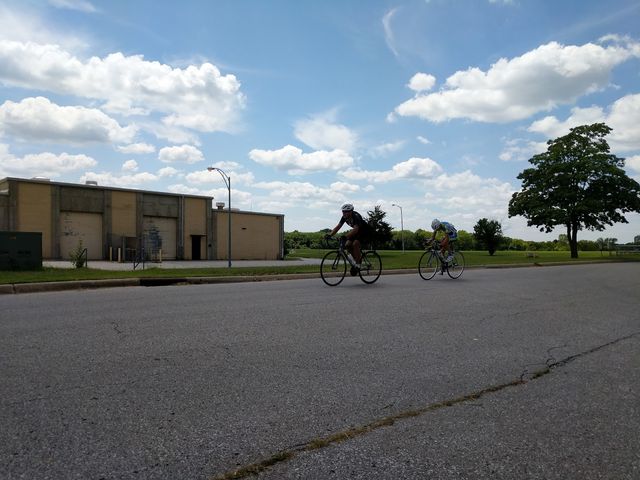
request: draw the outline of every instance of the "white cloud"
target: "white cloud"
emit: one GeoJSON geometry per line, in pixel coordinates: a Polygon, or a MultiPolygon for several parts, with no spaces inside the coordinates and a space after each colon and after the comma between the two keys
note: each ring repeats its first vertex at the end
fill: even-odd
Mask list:
{"type": "Polygon", "coordinates": [[[144,154],[151,153],[155,152],[155,146],[145,143],[134,143],[134,144],[118,146],[117,149],[119,151],[126,154],[144,154]]]}
{"type": "Polygon", "coordinates": [[[505,142],[505,147],[499,156],[500,160],[507,162],[510,161],[525,161],[529,159],[534,155],[540,153],[545,152],[547,148],[547,144],[544,142],[537,142],[521,139],[512,139],[505,142]]]}
{"type": "Polygon", "coordinates": [[[110,54],[103,58],[93,57],[85,61],[78,58],[58,45],[4,40],[0,40],[0,81],[6,85],[47,91],[103,101],[102,107],[105,111],[127,115],[146,115],[152,112],[159,112],[165,115],[162,121],[168,127],[193,129],[201,132],[232,131],[245,104],[245,98],[240,89],[240,84],[233,74],[222,75],[215,65],[207,63],[183,69],[145,60],[142,55],[126,56],[120,52],[110,54]]]}
{"type": "Polygon", "coordinates": [[[92,158],[85,155],[71,155],[66,153],[56,154],[48,152],[36,154],[30,154],[23,157],[17,157],[10,153],[8,145],[0,144],[0,177],[11,176],[29,177],[40,176],[55,178],[67,173],[92,167],[98,163],[92,158]]]}
{"type": "Polygon", "coordinates": [[[100,185],[126,188],[139,186],[153,182],[158,180],[158,176],[148,172],[142,172],[133,174],[117,175],[107,172],[98,173],[94,172],[88,172],[81,176],[80,180],[81,184],[87,181],[95,181],[100,185]]]}
{"type": "Polygon", "coordinates": [[[418,92],[431,90],[435,84],[436,79],[433,75],[422,73],[416,73],[410,80],[408,87],[412,90],[418,92]]]}
{"type": "Polygon", "coordinates": [[[273,167],[280,170],[286,170],[290,174],[299,174],[314,171],[320,171],[337,170],[351,166],[354,162],[352,157],[344,151],[338,149],[331,151],[318,151],[310,153],[303,153],[301,149],[288,145],[278,150],[266,150],[254,149],[249,152],[249,157],[254,161],[260,164],[273,167]]]}
{"type": "Polygon", "coordinates": [[[341,173],[344,177],[351,180],[363,180],[375,183],[383,183],[400,179],[419,179],[430,178],[440,173],[442,169],[438,163],[429,158],[418,158],[414,157],[406,161],[399,163],[393,166],[391,170],[381,171],[370,171],[358,169],[350,169],[341,173]]]}
{"type": "Polygon", "coordinates": [[[172,167],[164,167],[160,169],[159,169],[157,173],[157,175],[161,178],[172,177],[177,176],[180,172],[180,171],[172,167]]]}
{"type": "Polygon", "coordinates": [[[523,119],[541,111],[551,110],[559,105],[572,103],[580,96],[603,89],[609,84],[609,77],[613,68],[631,58],[640,56],[640,44],[617,38],[622,43],[614,43],[606,46],[590,43],[580,46],[564,46],[554,41],[510,60],[503,58],[494,64],[485,72],[478,68],[470,68],[465,71],[458,71],[447,79],[444,88],[437,92],[429,94],[419,94],[395,108],[395,113],[402,116],[416,116],[436,123],[457,118],[465,118],[481,122],[507,122],[523,119]]]}
{"type": "Polygon", "coordinates": [[[422,136],[418,136],[417,139],[420,143],[427,145],[431,143],[431,141],[427,139],[428,138],[422,136]]]}
{"type": "Polygon", "coordinates": [[[164,147],[159,152],[158,159],[164,163],[182,163],[193,164],[204,160],[204,156],[200,150],[190,145],[182,145],[180,146],[164,147]]]}
{"type": "Polygon", "coordinates": [[[395,37],[391,26],[391,22],[398,9],[397,7],[387,12],[383,17],[382,22],[384,31],[385,39],[387,46],[391,51],[395,57],[398,57],[398,52],[395,45],[395,37]]]}
{"type": "Polygon", "coordinates": [[[640,155],[636,155],[631,157],[626,158],[625,165],[628,169],[630,169],[639,174],[640,174],[640,155]]]}
{"type": "Polygon", "coordinates": [[[405,145],[406,141],[397,141],[395,142],[391,142],[376,146],[376,147],[372,148],[371,153],[375,156],[384,156],[390,153],[395,152],[399,150],[405,145]]]}
{"type": "Polygon", "coordinates": [[[608,112],[599,107],[581,108],[575,108],[571,110],[571,115],[563,122],[552,116],[548,116],[531,124],[528,130],[536,133],[540,133],[552,139],[568,134],[571,128],[581,125],[587,125],[599,122],[603,122],[612,128],[612,132],[606,139],[613,150],[622,152],[629,151],[635,151],[640,149],[640,94],[625,96],[617,100],[608,108],[608,112]]]}
{"type": "MultiPolygon", "coordinates": [[[[212,183],[219,184],[225,181],[218,171],[208,171],[207,169],[193,172],[186,175],[185,178],[190,184],[208,184],[212,183]]],[[[225,170],[225,172],[231,179],[234,187],[240,184],[249,185],[253,184],[255,179],[253,173],[249,172],[240,172],[228,169],[225,170]]]]}
{"type": "Polygon", "coordinates": [[[507,218],[508,203],[515,189],[509,183],[501,181],[495,178],[483,178],[468,170],[455,174],[443,174],[426,182],[427,192],[425,198],[433,211],[452,211],[471,214],[469,218],[477,219],[484,217],[492,217],[500,219],[507,218]]]}
{"type": "Polygon", "coordinates": [[[134,160],[128,160],[124,162],[122,166],[122,170],[126,172],[136,172],[138,169],[138,165],[136,161],[134,160]]]}
{"type": "Polygon", "coordinates": [[[294,128],[294,133],[295,137],[310,147],[316,150],[334,150],[339,149],[349,153],[356,147],[358,140],[358,136],[346,126],[335,123],[335,112],[332,111],[326,114],[315,116],[309,119],[301,120],[295,123],[294,128]]]}
{"type": "Polygon", "coordinates": [[[50,142],[79,144],[88,143],[109,143],[113,142],[124,143],[131,142],[137,132],[137,128],[133,126],[122,127],[114,120],[99,110],[77,106],[59,106],[42,97],[25,98],[19,103],[5,101],[0,107],[0,132],[24,140],[35,142],[45,141],[50,142]]]}
{"type": "Polygon", "coordinates": [[[330,185],[331,190],[338,192],[343,192],[354,193],[360,191],[361,187],[358,185],[348,183],[344,182],[335,182],[330,185]]]}

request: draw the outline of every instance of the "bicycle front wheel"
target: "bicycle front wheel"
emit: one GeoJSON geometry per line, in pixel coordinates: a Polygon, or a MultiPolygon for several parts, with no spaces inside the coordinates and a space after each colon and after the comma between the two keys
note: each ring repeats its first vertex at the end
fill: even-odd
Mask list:
{"type": "Polygon", "coordinates": [[[360,278],[364,283],[371,284],[375,282],[381,276],[382,264],[381,258],[377,252],[373,251],[367,251],[362,253],[361,266],[359,273],[360,278]]]}
{"type": "Polygon", "coordinates": [[[340,251],[336,250],[327,253],[322,260],[320,271],[322,280],[329,286],[336,286],[342,282],[346,274],[347,268],[347,261],[343,254],[340,251]]]}
{"type": "Polygon", "coordinates": [[[439,261],[437,257],[433,252],[428,250],[424,252],[419,261],[418,268],[419,274],[423,280],[430,280],[435,276],[439,269],[439,261]]]}
{"type": "Polygon", "coordinates": [[[460,277],[464,270],[465,266],[465,260],[463,254],[460,252],[453,252],[453,259],[448,263],[447,272],[452,279],[456,279],[460,277]]]}

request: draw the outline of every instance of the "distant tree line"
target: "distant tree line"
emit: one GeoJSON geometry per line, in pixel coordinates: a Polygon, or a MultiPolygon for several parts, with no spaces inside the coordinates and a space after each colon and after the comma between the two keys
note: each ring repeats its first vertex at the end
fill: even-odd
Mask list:
{"type": "MultiPolygon", "coordinates": [[[[502,227],[499,221],[482,218],[475,224],[473,233],[462,230],[458,230],[457,248],[461,250],[486,250],[492,255],[497,251],[511,250],[516,251],[570,251],[570,245],[566,234],[561,234],[558,238],[551,241],[530,241],[509,237],[502,235],[502,227]]],[[[430,230],[419,229],[415,231],[407,230],[393,230],[388,223],[384,221],[386,213],[377,205],[373,211],[368,212],[369,216],[368,220],[373,230],[373,246],[378,249],[387,250],[402,250],[403,241],[405,250],[419,250],[424,248],[425,242],[433,235],[430,230]]],[[[284,240],[286,254],[298,248],[325,249],[334,245],[333,240],[327,241],[324,237],[331,229],[327,228],[316,232],[301,232],[296,230],[291,232],[285,232],[284,240]]],[[[594,241],[590,240],[581,240],[577,242],[578,251],[613,251],[618,242],[616,238],[600,238],[594,241]]]]}

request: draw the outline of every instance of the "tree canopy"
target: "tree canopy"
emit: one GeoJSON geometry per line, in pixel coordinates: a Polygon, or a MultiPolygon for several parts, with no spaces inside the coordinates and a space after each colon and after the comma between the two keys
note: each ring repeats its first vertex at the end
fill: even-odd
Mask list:
{"type": "Polygon", "coordinates": [[[502,233],[502,225],[496,220],[489,220],[486,218],[481,218],[474,227],[474,235],[479,244],[488,251],[491,256],[496,252],[503,238],[502,233]]]}
{"type": "Polygon", "coordinates": [[[383,219],[386,217],[387,213],[383,211],[379,205],[376,205],[372,211],[368,211],[368,222],[371,228],[371,241],[376,248],[379,248],[388,244],[393,239],[392,227],[383,219]]]}
{"type": "Polygon", "coordinates": [[[601,231],[615,223],[628,223],[623,214],[630,212],[640,212],[640,184],[626,175],[624,169],[624,159],[611,154],[609,146],[604,137],[613,130],[603,123],[573,127],[569,134],[547,142],[548,147],[546,152],[533,156],[529,161],[533,166],[520,173],[517,178],[522,181],[522,191],[514,193],[509,204],[509,216],[521,215],[526,218],[529,226],[536,226],[542,231],[550,232],[555,226],[565,226],[572,258],[578,258],[577,231],[584,229],[601,231]]]}

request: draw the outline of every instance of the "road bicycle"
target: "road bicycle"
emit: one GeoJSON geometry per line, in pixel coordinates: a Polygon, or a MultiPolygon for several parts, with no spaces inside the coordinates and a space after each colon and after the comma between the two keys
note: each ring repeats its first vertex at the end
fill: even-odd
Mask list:
{"type": "Polygon", "coordinates": [[[351,254],[346,251],[345,247],[346,241],[346,237],[340,237],[338,248],[327,253],[322,260],[320,270],[322,280],[329,286],[338,286],[346,276],[348,264],[351,268],[351,275],[358,275],[363,282],[367,284],[373,284],[381,276],[382,264],[381,258],[375,250],[370,250],[362,251],[361,266],[358,268],[351,254]]]}
{"type": "Polygon", "coordinates": [[[465,266],[465,260],[462,252],[454,251],[452,259],[448,261],[442,256],[440,242],[434,241],[427,244],[427,249],[420,258],[418,264],[418,271],[420,276],[425,280],[431,280],[439,271],[442,276],[446,272],[450,278],[455,279],[459,278],[463,273],[465,266]]]}

